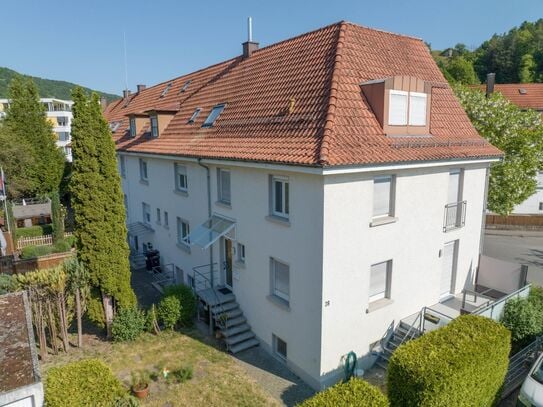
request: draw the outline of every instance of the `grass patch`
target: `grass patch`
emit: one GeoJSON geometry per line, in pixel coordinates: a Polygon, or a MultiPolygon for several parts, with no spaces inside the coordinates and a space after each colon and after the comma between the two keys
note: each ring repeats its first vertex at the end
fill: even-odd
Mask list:
{"type": "Polygon", "coordinates": [[[51,356],[47,362],[42,364],[42,371],[45,377],[51,367],[60,366],[73,361],[88,358],[99,358],[110,366],[113,372],[128,388],[132,371],[143,369],[159,373],[165,366],[171,373],[189,366],[192,370],[190,380],[170,381],[170,384],[163,380],[151,381],[150,396],[141,404],[145,406],[163,406],[169,403],[174,406],[178,405],[233,406],[278,406],[277,402],[264,392],[254,380],[228,355],[218,350],[206,342],[208,339],[192,328],[181,332],[163,332],[159,335],[145,334],[134,341],[125,343],[115,343],[103,341],[86,341],[86,347],[82,349],[72,349],[70,353],[51,356]]]}

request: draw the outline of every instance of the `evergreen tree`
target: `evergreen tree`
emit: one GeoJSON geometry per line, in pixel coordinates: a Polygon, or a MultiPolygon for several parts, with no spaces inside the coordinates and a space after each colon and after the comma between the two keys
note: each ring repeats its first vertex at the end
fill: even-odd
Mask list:
{"type": "Polygon", "coordinates": [[[8,132],[6,127],[0,119],[0,166],[2,166],[7,180],[6,184],[9,198],[20,198],[25,196],[26,192],[34,190],[36,184],[32,176],[33,172],[33,161],[31,155],[27,153],[32,148],[26,141],[16,137],[10,132],[8,132]]]}
{"type": "Polygon", "coordinates": [[[37,88],[31,79],[17,76],[12,80],[9,89],[10,106],[4,120],[5,130],[8,134],[9,142],[17,143],[17,148],[25,148],[25,153],[31,158],[24,168],[14,169],[23,171],[24,175],[20,176],[14,173],[8,174],[20,180],[24,177],[24,181],[18,185],[25,185],[26,190],[18,192],[30,195],[45,195],[58,190],[64,168],[65,159],[63,153],[56,145],[55,136],[52,130],[52,125],[48,120],[45,114],[45,109],[39,98],[37,88]]]}
{"type": "Polygon", "coordinates": [[[474,126],[481,135],[504,152],[503,161],[495,164],[491,167],[488,198],[488,208],[494,212],[504,215],[510,214],[514,207],[524,201],[536,191],[536,176],[539,169],[543,168],[543,126],[540,114],[532,110],[524,111],[504,98],[499,92],[495,92],[488,99],[483,92],[458,85],[454,87],[456,94],[474,126]]]}
{"type": "Polygon", "coordinates": [[[53,239],[54,243],[56,243],[63,240],[65,232],[64,223],[64,209],[60,202],[60,197],[58,191],[51,194],[51,206],[53,229],[53,239]]]}
{"type": "Polygon", "coordinates": [[[519,81],[522,83],[529,83],[534,82],[535,76],[535,72],[536,64],[532,55],[530,54],[525,54],[521,59],[519,74],[519,81]]]}
{"type": "Polygon", "coordinates": [[[117,167],[114,144],[108,125],[102,115],[97,94],[93,94],[89,101],[82,88],[76,88],[73,92],[72,152],[73,156],[73,169],[70,181],[71,200],[75,218],[75,233],[79,260],[88,271],[93,288],[88,306],[90,316],[95,322],[105,323],[109,330],[113,306],[130,307],[137,302],[130,285],[129,247],[128,249],[123,195],[117,167]],[[101,301],[101,308],[97,301],[101,301]]]}
{"type": "Polygon", "coordinates": [[[466,59],[462,56],[457,56],[450,59],[446,66],[447,71],[456,82],[467,85],[478,84],[479,82],[472,63],[466,59]]]}

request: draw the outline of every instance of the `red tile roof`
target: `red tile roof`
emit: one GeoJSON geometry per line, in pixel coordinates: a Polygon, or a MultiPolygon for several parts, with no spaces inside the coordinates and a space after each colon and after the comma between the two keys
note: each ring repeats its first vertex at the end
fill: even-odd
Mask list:
{"type": "Polygon", "coordinates": [[[500,156],[500,151],[486,142],[478,135],[449,87],[422,40],[367,28],[345,22],[341,22],[259,49],[249,58],[238,57],[146,89],[130,97],[128,105],[123,99],[110,104],[104,113],[109,122],[122,122],[114,135],[118,150],[194,157],[271,162],[302,165],[325,166],[489,157],[500,156]],[[386,136],[361,91],[360,82],[389,77],[396,75],[414,76],[434,84],[432,95],[430,138],[400,139],[386,136]],[[134,139],[129,138],[127,114],[168,107],[179,102],[179,110],[158,138],[150,140],[148,124],[134,139]],[[202,128],[202,124],[215,104],[228,104],[213,127],[202,128]],[[192,125],[187,122],[197,107],[202,112],[192,125]],[[171,81],[172,87],[162,99],[160,94],[171,81]],[[179,91],[189,79],[190,84],[185,92],[179,91]]]}
{"type": "MultiPolygon", "coordinates": [[[[494,91],[499,92],[513,103],[524,109],[533,109],[539,111],[543,111],[543,83],[526,83],[522,84],[495,84],[494,91]]],[[[480,85],[479,88],[484,91],[486,90],[486,85],[480,85]]]]}

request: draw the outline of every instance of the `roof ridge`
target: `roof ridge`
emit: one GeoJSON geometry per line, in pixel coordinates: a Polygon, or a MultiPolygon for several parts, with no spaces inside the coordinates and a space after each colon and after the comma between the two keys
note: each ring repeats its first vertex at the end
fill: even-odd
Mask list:
{"type": "Polygon", "coordinates": [[[370,27],[365,25],[355,23],[347,21],[342,21],[344,24],[353,26],[359,28],[367,29],[367,30],[379,32],[404,38],[412,39],[424,42],[423,38],[412,35],[399,33],[382,29],[370,27]]]}
{"type": "Polygon", "coordinates": [[[329,160],[329,156],[330,142],[333,136],[333,130],[335,119],[336,104],[339,78],[338,69],[341,63],[347,22],[341,21],[339,25],[338,35],[332,72],[330,83],[327,111],[319,153],[319,162],[322,166],[328,164],[329,160]]]}

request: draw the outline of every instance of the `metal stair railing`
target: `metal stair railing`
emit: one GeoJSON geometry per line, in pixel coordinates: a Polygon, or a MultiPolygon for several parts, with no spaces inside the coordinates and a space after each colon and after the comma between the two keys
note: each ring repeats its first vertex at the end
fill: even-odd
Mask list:
{"type": "Polygon", "coordinates": [[[423,325],[422,320],[425,313],[426,307],[423,307],[419,312],[416,317],[412,324],[410,324],[410,327],[400,342],[400,346],[407,341],[411,339],[418,333],[422,332],[421,327],[423,325]],[[416,328],[417,324],[418,321],[418,328],[416,328]]]}
{"type": "Polygon", "coordinates": [[[509,365],[502,389],[502,399],[506,397],[521,384],[525,377],[525,376],[529,371],[533,362],[537,357],[539,352],[543,346],[543,336],[541,336],[536,338],[533,342],[518,352],[509,359],[509,365]]]}
{"type": "MultiPolygon", "coordinates": [[[[215,305],[211,306],[208,304],[209,312],[211,317],[223,331],[228,331],[228,318],[225,312],[224,307],[219,297],[215,288],[211,284],[211,275],[214,271],[214,266],[218,265],[216,262],[193,267],[194,277],[194,285],[193,290],[198,297],[198,291],[202,291],[209,288],[213,294],[215,301],[215,305]],[[212,307],[220,309],[214,315],[212,307]],[[208,268],[208,272],[200,271],[205,268],[208,268]],[[197,288],[202,284],[203,288],[197,288]],[[227,317],[223,319],[222,314],[227,317]]],[[[229,349],[228,342],[224,341],[227,352],[229,349]]]]}

